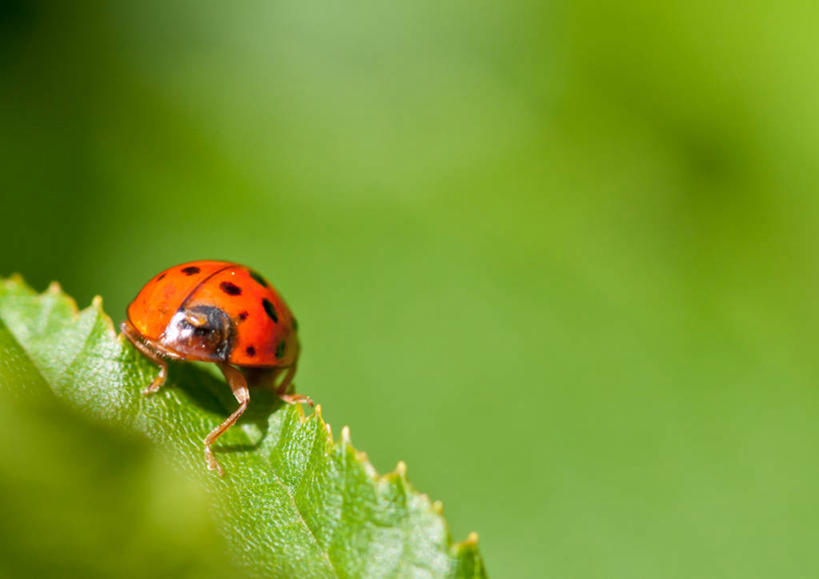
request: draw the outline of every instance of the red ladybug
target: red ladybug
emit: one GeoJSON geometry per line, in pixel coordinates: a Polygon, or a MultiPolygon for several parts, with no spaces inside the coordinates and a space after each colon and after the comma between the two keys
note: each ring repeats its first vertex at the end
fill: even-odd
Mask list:
{"type": "Polygon", "coordinates": [[[296,321],[287,305],[272,286],[261,275],[246,267],[232,262],[201,260],[175,266],[158,274],[144,286],[127,309],[128,319],[121,324],[122,333],[143,353],[160,367],[159,374],[143,393],[147,395],[159,390],[166,380],[168,359],[214,362],[222,372],[240,406],[204,439],[207,467],[223,475],[224,471],[213,455],[211,446],[220,435],[236,422],[248,406],[249,392],[246,377],[237,367],[269,375],[262,383],[275,384],[279,374],[284,372],[284,377],[276,390],[279,397],[289,403],[313,403],[308,396],[286,392],[295,374],[299,350],[296,321]]]}

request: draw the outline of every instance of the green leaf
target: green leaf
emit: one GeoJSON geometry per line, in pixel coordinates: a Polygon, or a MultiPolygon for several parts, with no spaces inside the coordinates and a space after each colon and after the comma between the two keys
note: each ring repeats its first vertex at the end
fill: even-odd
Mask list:
{"type": "Polygon", "coordinates": [[[253,391],[251,405],[238,424],[219,439],[214,451],[228,473],[223,479],[205,470],[201,439],[237,406],[226,385],[205,366],[193,364],[172,364],[167,387],[149,398],[140,394],[158,370],[115,331],[98,298],[81,312],[55,283],[39,296],[17,277],[0,282],[0,388],[6,395],[31,400],[54,398],[66,402],[79,415],[93,418],[98,428],[115,429],[120,436],[138,433],[152,441],[168,470],[181,469],[189,480],[199,480],[205,487],[208,504],[232,561],[251,576],[346,577],[485,577],[485,570],[477,548],[477,536],[453,545],[439,506],[410,485],[402,462],[394,472],[379,477],[364,455],[353,448],[347,427],[335,441],[319,407],[307,417],[301,407],[284,405],[269,391],[253,391]]]}

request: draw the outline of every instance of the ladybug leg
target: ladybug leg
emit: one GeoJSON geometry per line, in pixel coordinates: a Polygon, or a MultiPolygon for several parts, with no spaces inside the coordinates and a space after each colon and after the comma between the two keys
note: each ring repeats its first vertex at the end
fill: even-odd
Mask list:
{"type": "Polygon", "coordinates": [[[292,382],[294,376],[296,372],[296,364],[294,364],[288,367],[286,375],[277,389],[277,396],[285,402],[289,404],[307,403],[311,406],[315,406],[313,400],[308,396],[304,394],[288,393],[287,391],[292,382]]]}
{"type": "Polygon", "coordinates": [[[141,340],[137,331],[128,320],[122,322],[120,327],[123,334],[140,352],[159,366],[159,374],[147,388],[141,392],[146,396],[157,392],[164,384],[167,377],[167,361],[163,358],[152,348],[141,340]]]}
{"type": "Polygon", "coordinates": [[[231,389],[234,396],[240,405],[225,421],[208,434],[204,441],[204,450],[207,466],[209,470],[215,470],[220,476],[224,476],[224,470],[215,458],[212,451],[211,446],[226,430],[232,426],[245,411],[248,405],[250,398],[246,380],[240,371],[227,364],[219,363],[218,366],[224,375],[231,389]]]}

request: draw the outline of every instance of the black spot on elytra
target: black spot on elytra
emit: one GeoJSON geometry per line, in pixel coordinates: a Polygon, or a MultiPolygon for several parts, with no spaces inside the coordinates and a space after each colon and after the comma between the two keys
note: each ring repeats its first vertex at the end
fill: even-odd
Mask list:
{"type": "Polygon", "coordinates": [[[242,289],[238,286],[228,281],[220,282],[220,289],[225,293],[232,296],[236,296],[242,294],[242,289]]]}
{"type": "Polygon", "coordinates": [[[285,352],[286,344],[285,340],[281,340],[283,341],[280,341],[276,349],[275,356],[279,359],[283,357],[285,352]]]}
{"type": "Polygon", "coordinates": [[[293,330],[298,330],[298,323],[296,318],[294,316],[292,319],[293,330]]]}
{"type": "Polygon", "coordinates": [[[199,267],[195,266],[189,266],[187,267],[182,269],[181,272],[186,275],[189,276],[199,273],[201,271],[199,267]]]}
{"type": "Polygon", "coordinates": [[[262,276],[257,272],[253,270],[249,270],[249,274],[256,282],[265,287],[269,287],[268,283],[263,276],[262,276]]]}
{"type": "Polygon", "coordinates": [[[238,317],[240,321],[243,321],[247,319],[249,315],[250,314],[246,311],[243,311],[239,313],[238,317]]]}
{"type": "Polygon", "coordinates": [[[278,323],[278,316],[274,306],[268,299],[264,298],[262,301],[263,306],[267,314],[274,322],[274,323],[278,323]]]}
{"type": "Polygon", "coordinates": [[[166,273],[162,273],[157,277],[156,281],[159,281],[163,279],[166,275],[166,273]]]}
{"type": "Polygon", "coordinates": [[[254,357],[256,353],[256,351],[254,347],[253,346],[249,346],[246,348],[246,352],[249,357],[254,357]]]}

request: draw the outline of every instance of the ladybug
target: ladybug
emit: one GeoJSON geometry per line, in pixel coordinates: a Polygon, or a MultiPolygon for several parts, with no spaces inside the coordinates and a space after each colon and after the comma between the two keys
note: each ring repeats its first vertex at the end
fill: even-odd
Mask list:
{"type": "Polygon", "coordinates": [[[287,403],[314,403],[308,396],[287,392],[296,371],[299,349],[296,320],[283,299],[264,277],[248,267],[227,261],[200,260],[174,266],[158,274],[144,286],[127,308],[127,319],[121,325],[121,332],[136,348],[159,366],[159,375],[143,392],[146,396],[156,392],[164,385],[167,375],[167,360],[199,361],[216,363],[240,405],[224,422],[210,432],[204,440],[204,450],[207,467],[222,476],[225,472],[215,458],[211,447],[218,437],[234,424],[247,408],[250,399],[247,377],[253,375],[254,383],[274,385],[278,396],[287,403]],[[284,378],[275,386],[281,373],[284,378]]]}

